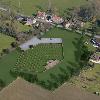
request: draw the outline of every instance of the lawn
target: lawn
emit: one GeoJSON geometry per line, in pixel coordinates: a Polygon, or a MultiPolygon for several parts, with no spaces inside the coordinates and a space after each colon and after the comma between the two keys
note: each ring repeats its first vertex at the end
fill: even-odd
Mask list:
{"type": "Polygon", "coordinates": [[[11,45],[10,44],[15,41],[15,39],[11,37],[0,33],[0,52],[2,52],[2,49],[5,49],[10,47],[11,45]]]}
{"type": "Polygon", "coordinates": [[[63,70],[67,72],[68,71],[67,68],[68,67],[72,68],[71,67],[78,69],[76,68],[79,68],[78,59],[79,61],[78,57],[79,51],[78,53],[79,44],[78,46],[78,41],[80,37],[80,35],[76,33],[72,32],[57,28],[53,28],[55,29],[51,29],[50,31],[45,34],[45,37],[49,37],[53,38],[51,37],[55,38],[53,37],[58,38],[62,38],[63,40],[63,46],[64,58],[62,62],[53,68],[43,73],[38,74],[38,78],[43,81],[47,82],[49,79],[52,80],[51,74],[55,74],[53,75],[58,76],[58,74],[64,73],[61,71],[63,70]]]}
{"type": "MultiPolygon", "coordinates": [[[[37,11],[38,10],[40,9],[38,8],[47,9],[49,5],[48,0],[8,0],[4,0],[3,2],[6,2],[7,5],[7,1],[9,5],[10,5],[11,3],[11,7],[15,9],[19,10],[20,7],[20,9],[20,11],[24,13],[24,14],[31,15],[32,15],[32,13],[37,11]],[[19,5],[19,1],[20,1],[20,6],[19,5]],[[9,1],[10,1],[10,4],[9,3],[9,1]]],[[[86,3],[86,0],[51,0],[51,4],[53,9],[54,7],[55,11],[59,11],[58,12],[67,8],[70,7],[78,6],[82,4],[86,3]]]]}
{"type": "Polygon", "coordinates": [[[61,60],[63,59],[62,54],[63,54],[62,49],[62,44],[41,44],[39,45],[34,47],[26,51],[21,53],[21,55],[19,52],[19,58],[18,56],[17,62],[15,68],[17,68],[17,70],[21,71],[25,71],[34,73],[35,72],[39,72],[39,73],[44,71],[46,70],[45,67],[46,66],[48,61],[51,60],[61,60]]]}
{"type": "Polygon", "coordinates": [[[11,53],[7,55],[6,55],[0,59],[0,79],[2,79],[7,85],[13,81],[15,79],[9,74],[11,73],[9,73],[11,68],[14,67],[15,63],[16,65],[17,57],[17,51],[15,51],[11,53]]]}

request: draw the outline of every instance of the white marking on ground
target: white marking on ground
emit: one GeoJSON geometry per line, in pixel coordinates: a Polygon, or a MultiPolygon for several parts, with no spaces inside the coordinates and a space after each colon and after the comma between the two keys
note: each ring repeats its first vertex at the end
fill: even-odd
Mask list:
{"type": "Polygon", "coordinates": [[[38,39],[37,37],[33,37],[33,38],[29,40],[25,43],[19,46],[21,49],[22,50],[26,51],[27,50],[28,50],[30,45],[37,46],[35,45],[41,44],[45,44],[49,43],[47,44],[52,43],[62,43],[62,39],[60,38],[44,38],[38,39]]]}

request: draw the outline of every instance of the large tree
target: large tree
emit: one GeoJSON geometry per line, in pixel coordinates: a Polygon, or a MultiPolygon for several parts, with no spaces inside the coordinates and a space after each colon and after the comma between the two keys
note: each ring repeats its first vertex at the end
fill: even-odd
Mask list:
{"type": "Polygon", "coordinates": [[[10,3],[9,5],[5,4],[1,4],[3,5],[4,5],[4,6],[7,11],[0,11],[0,20],[1,24],[0,22],[0,27],[2,27],[2,32],[7,33],[10,35],[15,35],[17,32],[17,26],[15,17],[16,15],[16,11],[15,10],[10,8],[10,3]]]}
{"type": "Polygon", "coordinates": [[[90,4],[85,5],[81,6],[79,11],[78,14],[80,18],[81,16],[82,20],[86,21],[90,21],[93,20],[93,19],[95,15],[95,9],[94,5],[90,4]]]}

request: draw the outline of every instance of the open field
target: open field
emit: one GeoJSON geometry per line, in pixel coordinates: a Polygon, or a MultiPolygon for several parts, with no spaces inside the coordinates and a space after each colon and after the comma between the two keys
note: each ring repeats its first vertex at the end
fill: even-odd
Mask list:
{"type": "MultiPolygon", "coordinates": [[[[3,0],[5,1],[1,0],[4,2],[6,2],[6,5],[8,1],[8,5],[11,5],[11,7],[17,10],[19,10],[19,7],[22,14],[23,13],[28,15],[32,15],[32,13],[37,11],[38,10],[40,9],[38,8],[42,8],[43,10],[47,10],[47,9],[49,5],[48,0],[3,0]]],[[[55,11],[59,11],[58,12],[67,8],[70,7],[78,6],[82,4],[86,3],[86,0],[58,0],[60,1],[56,0],[51,0],[51,5],[53,9],[54,7],[55,11]]]]}
{"type": "Polygon", "coordinates": [[[14,79],[10,74],[9,72],[12,67],[16,64],[17,58],[17,51],[15,51],[11,53],[7,55],[6,55],[0,59],[0,79],[1,79],[7,84],[11,83],[14,79]]]}
{"type": "Polygon", "coordinates": [[[0,51],[1,53],[3,48],[4,49],[9,48],[11,43],[15,41],[15,39],[11,37],[0,33],[0,51]]]}
{"type": "Polygon", "coordinates": [[[21,53],[20,55],[19,53],[19,59],[18,57],[17,62],[15,68],[16,68],[20,71],[21,69],[21,71],[34,72],[32,73],[37,72],[42,72],[46,70],[45,67],[46,66],[48,61],[51,60],[60,60],[64,59],[62,57],[63,52],[62,49],[62,44],[42,44],[35,46],[32,48],[26,51],[21,53]]]}

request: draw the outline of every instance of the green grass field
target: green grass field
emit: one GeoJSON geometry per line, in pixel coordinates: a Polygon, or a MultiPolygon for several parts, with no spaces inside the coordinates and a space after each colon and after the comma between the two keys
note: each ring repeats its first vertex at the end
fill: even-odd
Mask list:
{"type": "MultiPolygon", "coordinates": [[[[54,74],[57,76],[58,76],[58,74],[62,73],[60,69],[61,67],[65,70],[67,71],[66,68],[67,66],[71,67],[78,68],[78,63],[76,58],[79,57],[76,54],[77,49],[78,51],[78,45],[77,41],[80,37],[80,35],[76,33],[67,31],[65,30],[60,29],[56,28],[55,28],[51,30],[45,34],[45,37],[56,37],[60,38],[59,37],[63,39],[63,44],[64,60],[62,62],[53,68],[46,71],[42,73],[38,73],[37,76],[38,74],[38,79],[46,82],[49,80],[52,80],[51,76],[49,75],[53,73],[54,74]]],[[[2,78],[7,84],[13,80],[13,78],[9,73],[10,69],[12,69],[15,65],[18,59],[18,54],[19,56],[18,52],[14,51],[16,52],[13,52],[5,56],[1,59],[0,60],[0,78],[2,78]]],[[[61,49],[59,50],[56,50],[51,48],[50,50],[56,51],[59,51],[60,54],[61,52],[60,53],[61,49]]],[[[60,60],[61,58],[61,56],[57,54],[58,55],[53,57],[56,57],[54,58],[59,57],[60,60]]],[[[42,60],[43,62],[44,56],[40,59],[42,59],[41,62],[42,60]]],[[[32,63],[33,62],[27,61],[28,63],[32,63]]],[[[40,51],[43,53],[44,53],[44,51],[40,51]]],[[[50,55],[52,55],[54,54],[50,51],[52,54],[50,55]]],[[[49,52],[49,50],[47,51],[45,52],[49,52]]],[[[40,61],[37,62],[40,63],[40,61]]],[[[59,45],[58,48],[59,49],[59,45]]],[[[46,48],[45,46],[44,48],[46,48]]],[[[32,58],[34,58],[33,56],[32,58]]],[[[52,59],[52,56],[51,57],[52,59]]]]}
{"type": "Polygon", "coordinates": [[[31,73],[38,72],[42,72],[46,70],[45,67],[46,66],[48,61],[51,60],[60,60],[64,59],[62,57],[63,52],[62,54],[62,45],[60,44],[40,44],[40,45],[33,47],[33,48],[21,53],[21,55],[19,52],[19,59],[18,57],[17,62],[15,68],[20,71],[20,70],[22,71],[33,72],[31,73]]]}
{"type": "Polygon", "coordinates": [[[4,49],[9,48],[11,43],[15,41],[15,39],[11,37],[0,33],[0,51],[1,53],[3,48],[4,49]]]}
{"type": "MultiPolygon", "coordinates": [[[[32,13],[37,11],[39,7],[45,10],[47,9],[49,4],[48,1],[49,0],[4,0],[3,2],[6,2],[6,5],[8,1],[9,3],[8,2],[9,6],[11,3],[11,7],[17,10],[20,8],[21,10],[22,8],[21,12],[23,12],[25,14],[32,15],[32,13]],[[19,1],[20,1],[20,7],[19,5],[19,1]]],[[[59,12],[60,11],[70,7],[78,6],[82,4],[86,3],[86,0],[58,0],[60,1],[56,0],[51,0],[51,2],[52,8],[53,8],[57,11],[59,12]]]]}
{"type": "Polygon", "coordinates": [[[11,53],[7,55],[6,55],[0,59],[0,79],[2,79],[7,85],[15,79],[9,74],[11,73],[9,73],[11,68],[16,64],[17,58],[17,51],[15,51],[11,53]]]}
{"type": "Polygon", "coordinates": [[[70,83],[73,85],[75,85],[81,88],[85,87],[86,85],[86,88],[83,88],[90,92],[100,92],[100,65],[99,64],[95,64],[95,67],[94,68],[90,68],[86,70],[81,71],[80,75],[78,76],[73,77],[69,82],[70,83]]]}

